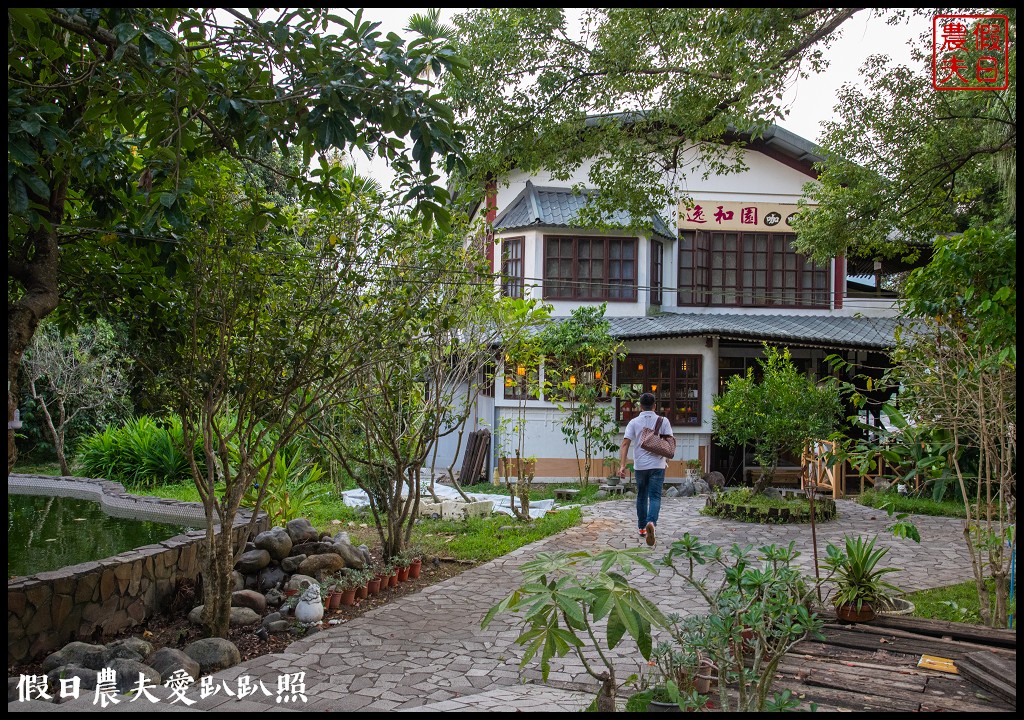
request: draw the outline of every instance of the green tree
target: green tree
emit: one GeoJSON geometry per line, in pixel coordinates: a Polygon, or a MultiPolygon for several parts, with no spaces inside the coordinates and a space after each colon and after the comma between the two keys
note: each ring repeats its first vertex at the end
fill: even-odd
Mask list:
{"type": "Polygon", "coordinates": [[[108,323],[100,322],[82,327],[64,337],[54,323],[43,323],[24,357],[24,369],[30,395],[41,413],[63,475],[71,475],[68,459],[68,432],[78,418],[102,419],[115,414],[124,403],[126,386],[123,364],[113,330],[108,323]]]}
{"type": "Polygon", "coordinates": [[[545,358],[544,369],[544,396],[568,412],[562,422],[561,430],[566,442],[572,445],[575,451],[581,486],[588,486],[595,454],[617,451],[614,434],[617,430],[612,409],[611,375],[615,361],[625,357],[625,345],[610,334],[610,325],[604,316],[607,304],[594,307],[581,307],[573,310],[570,317],[550,324],[541,332],[540,341],[545,358]]]}
{"type": "Polygon", "coordinates": [[[1016,232],[983,228],[936,240],[933,261],[912,273],[907,282],[902,310],[907,320],[895,354],[895,376],[904,389],[901,399],[904,412],[923,428],[944,432],[951,440],[947,464],[953,467],[967,513],[964,535],[971,557],[983,622],[996,627],[1006,627],[1015,532],[1016,398],[1016,232]],[[990,603],[989,581],[993,587],[995,603],[990,603]]]}
{"type": "MultiPolygon", "coordinates": [[[[450,112],[427,78],[462,65],[443,38],[427,34],[407,44],[395,34],[384,35],[358,13],[344,18],[325,9],[30,8],[9,10],[8,55],[8,278],[8,413],[11,420],[18,395],[20,362],[41,320],[56,309],[64,297],[76,300],[61,307],[70,320],[120,309],[127,315],[147,315],[168,303],[178,266],[171,262],[175,245],[189,232],[206,191],[193,171],[196,163],[225,152],[283,178],[305,203],[316,197],[329,204],[337,196],[339,170],[324,161],[325,151],[358,149],[386,159],[396,171],[404,201],[414,201],[424,220],[446,222],[447,191],[436,184],[435,157],[450,171],[458,169],[460,140],[450,112]],[[265,159],[272,148],[298,160],[298,172],[265,159]]],[[[263,204],[243,204],[253,224],[263,224],[273,212],[263,204]]],[[[428,16],[412,24],[424,33],[438,30],[428,16]]],[[[17,457],[13,431],[8,432],[9,469],[17,457]]]]}
{"type": "Polygon", "coordinates": [[[562,8],[479,8],[455,18],[461,50],[473,69],[445,83],[458,111],[472,120],[468,145],[476,182],[503,178],[512,167],[530,173],[544,171],[566,181],[591,160],[586,185],[599,191],[591,195],[586,222],[596,224],[615,211],[628,210],[634,218],[648,218],[686,197],[688,172],[741,170],[745,164],[733,150],[742,142],[736,131],[757,133],[785,114],[781,96],[796,77],[827,66],[825,51],[841,25],[860,11],[855,8],[591,8],[583,11],[583,28],[571,28],[562,8]]]}
{"type": "Polygon", "coordinates": [[[808,440],[827,438],[836,428],[842,413],[838,390],[832,385],[819,385],[796,369],[791,360],[788,349],[780,350],[764,344],[764,358],[758,360],[762,375],[760,382],[755,377],[753,368],[748,368],[747,374],[731,377],[724,392],[713,399],[714,410],[713,433],[719,443],[730,445],[752,445],[761,473],[752,492],[758,494],[771,484],[780,459],[784,453],[799,455],[808,440]]]}
{"type": "MultiPolygon", "coordinates": [[[[184,448],[200,447],[200,454],[187,453],[191,474],[206,511],[207,539],[202,558],[205,624],[212,635],[226,636],[233,586],[230,573],[245,543],[235,544],[232,531],[242,500],[258,480],[275,477],[276,463],[288,461],[281,454],[303,428],[316,406],[317,395],[352,382],[371,332],[371,312],[361,300],[370,276],[365,272],[357,244],[350,231],[365,224],[357,205],[346,212],[307,212],[297,216],[291,228],[270,223],[264,229],[252,225],[238,180],[243,176],[236,161],[223,157],[220,163],[207,163],[203,212],[196,206],[197,223],[181,242],[173,258],[181,269],[166,311],[168,360],[161,370],[176,388],[175,410],[181,418],[184,448]]],[[[252,511],[257,514],[271,483],[262,481],[252,511]]]]}
{"type": "MultiPolygon", "coordinates": [[[[930,244],[935,236],[990,224],[997,227],[1015,226],[1016,146],[1015,123],[1015,8],[999,10],[1009,18],[1009,89],[997,91],[936,91],[933,86],[932,37],[930,32],[914,47],[912,66],[894,64],[886,55],[869,57],[860,74],[864,81],[842,87],[838,96],[836,121],[826,123],[821,143],[827,159],[820,166],[817,182],[806,186],[805,209],[796,225],[798,250],[822,258],[845,254],[872,257],[900,257],[930,244]]],[[[968,66],[974,67],[974,58],[963,57],[968,66]]]]}

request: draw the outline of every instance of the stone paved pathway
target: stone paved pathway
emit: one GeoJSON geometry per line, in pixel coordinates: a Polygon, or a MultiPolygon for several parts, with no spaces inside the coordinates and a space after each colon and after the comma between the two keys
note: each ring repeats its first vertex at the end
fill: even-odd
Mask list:
{"type": "MultiPolygon", "coordinates": [[[[286,653],[257,658],[213,676],[218,683],[245,675],[262,680],[272,695],[255,694],[241,701],[219,693],[186,708],[180,703],[123,702],[108,711],[209,711],[254,712],[277,711],[580,711],[591,702],[597,686],[574,658],[554,659],[548,684],[541,684],[538,669],[517,667],[523,651],[514,641],[519,632],[515,616],[500,616],[483,632],[479,623],[488,610],[521,582],[520,565],[543,551],[619,548],[639,545],[643,540],[635,535],[634,504],[625,498],[588,506],[582,524],[379,608],[349,622],[293,643],[286,653]],[[306,705],[279,704],[276,689],[281,674],[305,671],[306,705]]],[[[891,548],[884,565],[903,568],[888,579],[906,591],[938,587],[972,578],[960,519],[913,516],[921,535],[921,544],[894,538],[884,529],[892,522],[885,512],[866,508],[851,501],[839,501],[839,519],[817,526],[819,556],[829,542],[840,544],[844,533],[879,536],[878,544],[891,548]]],[[[735,543],[755,545],[796,543],[805,572],[814,573],[809,525],[757,525],[700,516],[704,498],[667,498],[663,501],[655,553],[688,530],[704,542],[727,546],[735,543]]],[[[666,568],[658,576],[645,579],[645,592],[666,612],[692,613],[701,611],[701,600],[666,568]]],[[[9,711],[97,710],[91,695],[57,706],[46,703],[12,703],[9,711]]],[[[638,669],[640,657],[624,652],[616,654],[617,673],[623,678],[638,669]]],[[[188,695],[198,699],[197,689],[188,695]]]]}

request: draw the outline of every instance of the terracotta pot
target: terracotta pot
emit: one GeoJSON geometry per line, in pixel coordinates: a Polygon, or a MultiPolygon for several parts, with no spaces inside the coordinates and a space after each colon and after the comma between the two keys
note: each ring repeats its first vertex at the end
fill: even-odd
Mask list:
{"type": "Polygon", "coordinates": [[[287,589],[284,591],[286,596],[289,597],[296,595],[298,593],[298,589],[287,589]]]}
{"type": "Polygon", "coordinates": [[[356,588],[356,598],[359,600],[367,598],[369,593],[367,585],[364,585],[356,588]]]}
{"type": "Polygon", "coordinates": [[[328,609],[333,610],[337,610],[341,606],[342,596],[342,592],[338,591],[334,591],[329,595],[328,604],[328,609]]]}
{"type": "Polygon", "coordinates": [[[398,583],[398,577],[397,573],[396,573],[388,577],[388,587],[393,588],[397,587],[398,583]]]}
{"type": "Polygon", "coordinates": [[[348,588],[341,592],[341,605],[348,606],[353,606],[356,602],[356,588],[348,588]]]}
{"type": "Polygon", "coordinates": [[[863,603],[859,611],[854,603],[845,603],[844,604],[836,605],[835,609],[837,618],[841,621],[850,623],[867,622],[875,619],[877,615],[873,607],[867,603],[863,603]]]}
{"type": "Polygon", "coordinates": [[[412,562],[409,567],[409,579],[417,579],[420,575],[422,562],[420,558],[415,558],[412,562]]]}
{"type": "Polygon", "coordinates": [[[381,580],[378,576],[374,578],[369,580],[367,584],[367,590],[368,594],[375,594],[380,592],[381,586],[381,580]]]}
{"type": "Polygon", "coordinates": [[[409,566],[406,566],[397,568],[397,576],[398,582],[406,582],[409,578],[409,574],[410,570],[409,566]]]}

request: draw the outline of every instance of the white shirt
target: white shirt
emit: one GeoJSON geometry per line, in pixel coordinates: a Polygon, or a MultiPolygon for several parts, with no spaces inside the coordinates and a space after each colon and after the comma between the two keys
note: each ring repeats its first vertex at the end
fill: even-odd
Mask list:
{"type": "Polygon", "coordinates": [[[658,415],[654,410],[644,411],[628,422],[625,432],[624,437],[630,440],[633,451],[634,464],[634,470],[667,469],[667,459],[663,457],[650,452],[640,447],[639,440],[642,430],[646,428],[654,428],[660,416],[662,419],[659,435],[672,435],[673,431],[667,418],[658,415]]]}

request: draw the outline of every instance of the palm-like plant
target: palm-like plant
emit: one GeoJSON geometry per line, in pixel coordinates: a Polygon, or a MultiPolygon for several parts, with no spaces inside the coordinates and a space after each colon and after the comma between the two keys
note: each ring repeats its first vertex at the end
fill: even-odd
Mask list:
{"type": "Polygon", "coordinates": [[[835,605],[852,605],[859,612],[865,604],[876,607],[893,594],[901,592],[899,588],[884,580],[882,576],[899,570],[891,567],[878,567],[881,561],[888,552],[889,548],[875,547],[877,536],[867,540],[861,537],[844,536],[845,552],[829,543],[824,565],[831,573],[837,587],[836,592],[832,599],[835,605]]]}

